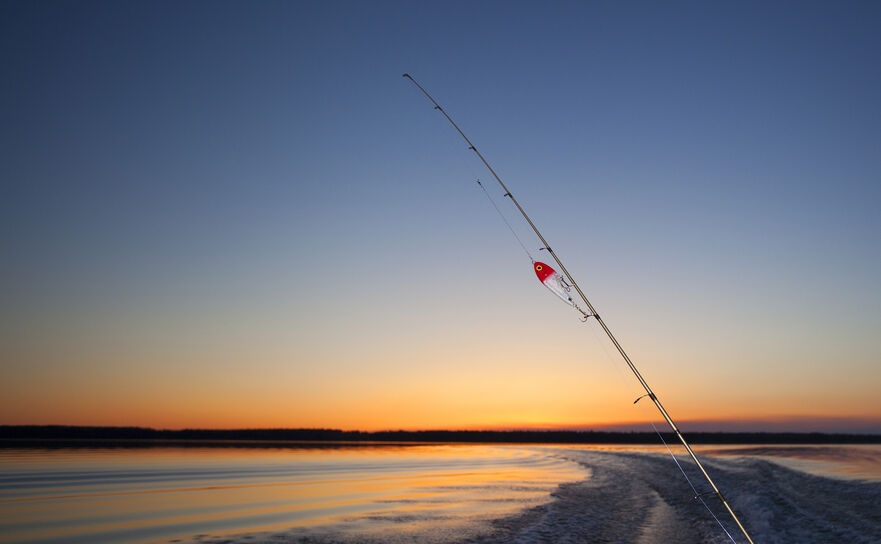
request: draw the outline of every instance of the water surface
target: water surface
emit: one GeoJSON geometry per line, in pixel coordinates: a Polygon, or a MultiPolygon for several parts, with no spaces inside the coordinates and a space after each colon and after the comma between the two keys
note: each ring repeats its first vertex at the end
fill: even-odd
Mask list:
{"type": "MultiPolygon", "coordinates": [[[[681,450],[673,448],[690,484],[663,446],[403,445],[255,447],[0,448],[0,542],[116,543],[179,542],[226,543],[277,542],[367,544],[421,542],[441,544],[534,543],[567,541],[633,543],[717,544],[744,541],[718,503],[708,500],[706,508],[694,495],[708,496],[705,482],[681,450]]],[[[701,446],[695,449],[757,542],[815,544],[831,542],[879,544],[881,532],[881,446],[701,446]]]]}

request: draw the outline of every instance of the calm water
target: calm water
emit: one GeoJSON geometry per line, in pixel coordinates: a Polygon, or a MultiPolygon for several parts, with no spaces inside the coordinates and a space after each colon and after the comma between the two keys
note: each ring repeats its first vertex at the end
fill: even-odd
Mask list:
{"type": "Polygon", "coordinates": [[[464,445],[387,445],[325,448],[235,448],[0,449],[0,542],[66,542],[70,543],[190,541],[218,535],[279,530],[300,526],[314,526],[355,519],[369,520],[373,525],[393,519],[396,526],[425,523],[466,527],[478,520],[496,518],[546,502],[559,483],[586,479],[588,471],[570,460],[529,447],[464,445]]]}

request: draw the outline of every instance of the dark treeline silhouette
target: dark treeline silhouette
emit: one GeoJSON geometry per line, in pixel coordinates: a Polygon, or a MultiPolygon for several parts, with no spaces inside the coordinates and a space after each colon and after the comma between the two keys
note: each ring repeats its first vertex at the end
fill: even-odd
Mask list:
{"type": "MultiPolygon", "coordinates": [[[[626,432],[550,430],[471,431],[465,430],[389,431],[347,431],[332,429],[310,429],[164,430],[136,427],[51,426],[0,426],[0,447],[18,446],[27,443],[64,442],[66,446],[80,443],[140,441],[144,442],[217,443],[244,442],[366,442],[403,443],[426,442],[600,444],[660,444],[655,432],[626,432]]],[[[734,432],[695,432],[685,433],[692,444],[881,444],[881,435],[871,434],[734,432]]],[[[678,443],[673,433],[662,433],[668,443],[678,443]]]]}

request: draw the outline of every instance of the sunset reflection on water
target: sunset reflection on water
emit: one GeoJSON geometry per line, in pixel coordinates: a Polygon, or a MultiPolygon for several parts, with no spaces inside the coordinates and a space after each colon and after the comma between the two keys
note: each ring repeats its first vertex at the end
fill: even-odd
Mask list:
{"type": "Polygon", "coordinates": [[[467,445],[386,445],[327,447],[313,446],[250,448],[235,447],[213,448],[197,447],[140,448],[0,449],[0,542],[152,542],[245,532],[256,532],[348,522],[351,527],[381,529],[383,524],[393,524],[396,530],[425,523],[471,523],[505,515],[545,502],[559,483],[584,479],[589,473],[576,464],[530,447],[467,445]]]}

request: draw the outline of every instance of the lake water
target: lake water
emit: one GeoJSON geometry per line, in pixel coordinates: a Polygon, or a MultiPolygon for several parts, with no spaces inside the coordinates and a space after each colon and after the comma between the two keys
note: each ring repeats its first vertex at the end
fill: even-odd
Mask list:
{"type": "MultiPolygon", "coordinates": [[[[732,542],[725,532],[696,501],[669,455],[656,448],[611,446],[355,445],[340,447],[156,447],[146,448],[0,449],[0,542],[91,543],[114,542],[495,542],[554,542],[564,539],[595,542],[732,542]]],[[[810,446],[704,447],[700,449],[712,474],[760,542],[881,542],[881,499],[881,446],[810,446]]],[[[700,478],[684,463],[694,482],[700,478]]],[[[718,508],[715,515],[730,525],[718,508]]]]}

